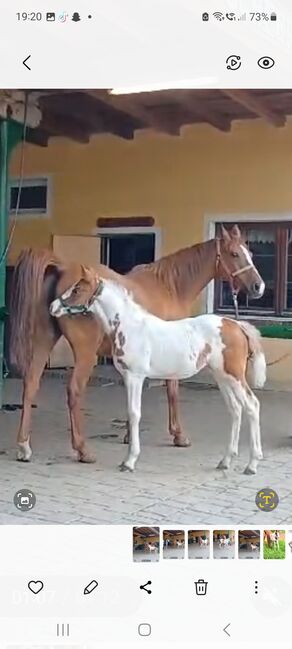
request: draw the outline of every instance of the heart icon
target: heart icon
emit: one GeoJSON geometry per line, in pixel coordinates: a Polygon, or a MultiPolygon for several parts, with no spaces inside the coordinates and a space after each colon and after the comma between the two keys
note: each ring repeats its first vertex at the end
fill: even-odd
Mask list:
{"type": "Polygon", "coordinates": [[[38,580],[39,581],[31,581],[28,583],[28,587],[31,592],[35,594],[37,594],[41,592],[41,591],[44,587],[44,585],[42,581],[38,580]]]}

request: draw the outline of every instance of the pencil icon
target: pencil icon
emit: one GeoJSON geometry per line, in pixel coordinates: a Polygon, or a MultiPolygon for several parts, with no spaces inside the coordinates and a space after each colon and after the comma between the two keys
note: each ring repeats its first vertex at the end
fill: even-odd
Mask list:
{"type": "Polygon", "coordinates": [[[84,595],[86,595],[90,594],[97,588],[98,584],[99,583],[95,580],[92,580],[84,589],[84,595]]]}

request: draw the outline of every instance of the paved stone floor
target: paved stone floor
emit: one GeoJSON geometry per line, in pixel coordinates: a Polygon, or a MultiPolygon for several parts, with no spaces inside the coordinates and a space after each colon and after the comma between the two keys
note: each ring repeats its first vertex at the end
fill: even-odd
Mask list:
{"type": "MultiPolygon", "coordinates": [[[[109,381],[104,386],[91,384],[87,389],[85,415],[88,442],[97,455],[97,464],[85,465],[75,461],[70,449],[70,438],[65,401],[65,382],[62,378],[44,377],[37,401],[38,407],[33,410],[33,426],[32,443],[34,454],[31,464],[23,464],[15,461],[15,438],[20,411],[0,413],[0,524],[58,524],[99,524],[171,525],[184,524],[194,526],[242,524],[247,525],[292,524],[292,405],[291,392],[266,391],[259,393],[262,405],[262,434],[265,459],[261,462],[256,477],[242,474],[248,460],[248,436],[245,424],[241,432],[240,455],[228,473],[214,469],[223,455],[229,433],[229,417],[219,391],[206,386],[188,384],[181,388],[181,409],[185,428],[192,441],[191,448],[174,448],[167,432],[167,414],[165,388],[157,386],[145,389],[143,400],[143,414],[141,428],[142,453],[135,474],[120,473],[117,467],[125,455],[125,448],[121,442],[124,432],[117,421],[126,417],[124,388],[109,381]],[[256,491],[264,487],[272,487],[279,493],[280,504],[273,514],[259,512],[254,502],[256,491]],[[13,504],[13,493],[22,487],[33,489],[37,498],[36,507],[28,514],[17,512],[13,504]]],[[[20,403],[21,381],[10,379],[5,382],[5,403],[20,403]]]]}

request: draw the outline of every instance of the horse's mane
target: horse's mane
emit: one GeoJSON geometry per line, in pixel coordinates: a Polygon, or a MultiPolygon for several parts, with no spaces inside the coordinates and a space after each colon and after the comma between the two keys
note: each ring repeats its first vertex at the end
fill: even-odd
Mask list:
{"type": "Polygon", "coordinates": [[[111,287],[114,291],[117,294],[122,298],[124,302],[131,302],[131,307],[138,313],[148,313],[145,308],[135,301],[134,295],[132,290],[118,282],[117,280],[113,279],[105,278],[101,278],[104,284],[111,287]]]}
{"type": "Polygon", "coordinates": [[[141,272],[148,272],[154,274],[158,281],[164,284],[169,291],[178,294],[187,293],[190,288],[193,287],[195,281],[201,273],[202,266],[206,263],[206,259],[209,255],[209,248],[214,245],[213,239],[208,241],[193,245],[166,256],[154,262],[137,266],[129,273],[129,275],[141,272]]]}

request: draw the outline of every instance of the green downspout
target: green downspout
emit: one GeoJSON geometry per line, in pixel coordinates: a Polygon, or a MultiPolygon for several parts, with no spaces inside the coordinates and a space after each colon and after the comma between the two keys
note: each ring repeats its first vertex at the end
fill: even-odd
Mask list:
{"type": "Polygon", "coordinates": [[[8,230],[8,217],[9,213],[8,200],[8,191],[9,161],[10,155],[13,149],[22,139],[23,129],[22,125],[10,120],[0,119],[0,408],[2,408],[3,400],[3,376],[4,354],[4,323],[7,312],[5,304],[6,261],[6,256],[2,259],[7,242],[8,230]]]}

